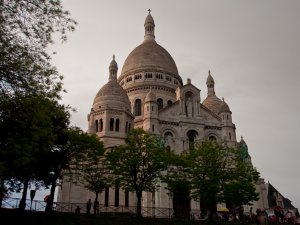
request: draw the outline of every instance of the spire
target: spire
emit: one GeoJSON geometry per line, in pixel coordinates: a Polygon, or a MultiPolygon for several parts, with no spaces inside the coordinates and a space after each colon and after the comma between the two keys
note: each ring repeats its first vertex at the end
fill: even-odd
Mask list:
{"type": "Polygon", "coordinates": [[[115,55],[113,55],[113,58],[109,66],[109,80],[117,80],[117,74],[118,68],[117,64],[115,60],[115,55]]]}
{"type": "Polygon", "coordinates": [[[212,76],[211,75],[210,69],[208,72],[207,82],[206,82],[208,90],[208,95],[215,95],[214,86],[214,80],[212,76]]]}
{"type": "Polygon", "coordinates": [[[154,32],[155,24],[152,16],[151,15],[151,11],[149,8],[149,13],[146,18],[145,21],[144,25],[145,31],[144,41],[155,41],[155,37],[154,32]]]}

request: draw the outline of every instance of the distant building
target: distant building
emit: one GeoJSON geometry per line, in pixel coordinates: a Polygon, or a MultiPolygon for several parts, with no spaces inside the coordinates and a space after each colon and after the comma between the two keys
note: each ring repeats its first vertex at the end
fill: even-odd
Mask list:
{"type": "MultiPolygon", "coordinates": [[[[144,24],[145,32],[144,41],[129,54],[122,68],[120,75],[118,76],[118,67],[114,56],[109,66],[108,82],[102,86],[96,95],[90,112],[88,116],[88,132],[95,134],[104,142],[106,148],[122,144],[130,129],[139,127],[149,132],[161,135],[165,142],[165,147],[178,153],[188,148],[196,141],[207,139],[215,140],[220,143],[225,143],[229,146],[241,148],[245,157],[251,162],[246,143],[242,138],[239,143],[236,138],[236,127],[233,122],[232,113],[227,103],[216,95],[215,81],[210,71],[208,73],[206,82],[207,88],[207,94],[202,102],[199,89],[189,79],[184,83],[173,58],[165,49],[156,42],[154,33],[156,25],[149,11],[144,24]]],[[[58,196],[58,201],[82,203],[95,196],[87,190],[74,184],[64,181],[58,196]]],[[[100,195],[100,204],[112,205],[135,206],[135,195],[131,193],[125,193],[120,190],[111,188],[100,195]]],[[[154,193],[144,193],[142,207],[152,207],[173,208],[173,201],[165,189],[165,185],[161,185],[160,189],[154,193]]],[[[189,207],[193,210],[199,210],[199,203],[192,201],[189,207]]],[[[260,194],[265,187],[262,181],[256,186],[260,194]]],[[[260,202],[256,206],[261,207],[264,203],[260,202]]],[[[268,192],[264,191],[263,196],[268,192]]]]}

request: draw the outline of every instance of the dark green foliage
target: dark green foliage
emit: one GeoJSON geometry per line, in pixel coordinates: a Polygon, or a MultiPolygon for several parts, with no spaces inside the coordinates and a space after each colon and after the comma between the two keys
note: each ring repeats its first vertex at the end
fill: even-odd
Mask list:
{"type": "Polygon", "coordinates": [[[234,172],[232,175],[233,179],[232,179],[224,185],[224,198],[225,202],[229,203],[235,207],[245,205],[251,205],[251,202],[259,199],[259,193],[257,193],[255,187],[255,183],[259,178],[259,174],[255,168],[244,160],[238,160],[236,164],[236,167],[234,172]]]}
{"type": "Polygon", "coordinates": [[[65,130],[61,130],[61,135],[53,146],[47,157],[43,158],[48,161],[45,162],[46,168],[48,168],[51,173],[50,180],[51,187],[50,194],[50,201],[47,202],[46,211],[52,211],[52,206],[56,184],[58,179],[62,177],[63,170],[65,171],[65,175],[67,175],[71,178],[76,177],[81,170],[83,165],[87,162],[94,163],[99,159],[97,158],[103,154],[103,143],[94,135],[90,135],[84,132],[80,129],[76,127],[72,127],[65,130]]]}
{"type": "Polygon", "coordinates": [[[157,179],[161,174],[161,172],[167,168],[167,159],[169,155],[161,144],[161,138],[155,135],[147,133],[147,132],[141,129],[134,129],[128,136],[125,141],[125,144],[116,147],[107,153],[107,159],[109,163],[109,167],[113,172],[116,178],[120,181],[120,185],[124,190],[135,191],[138,200],[137,211],[137,215],[141,217],[141,199],[143,191],[154,191],[157,186],[157,179]]]}
{"type": "Polygon", "coordinates": [[[74,138],[71,142],[73,146],[76,151],[76,153],[71,161],[71,166],[68,171],[70,172],[64,174],[70,177],[70,181],[74,183],[78,183],[82,185],[89,190],[96,194],[96,198],[98,201],[98,194],[102,192],[104,188],[109,186],[112,179],[106,165],[104,154],[104,149],[103,144],[96,135],[88,135],[82,133],[80,137],[74,138]]]}
{"type": "Polygon", "coordinates": [[[50,60],[51,58],[47,51],[48,45],[53,42],[53,33],[57,33],[62,40],[66,40],[66,35],[68,31],[73,31],[77,23],[69,17],[69,13],[63,9],[60,1],[44,0],[46,1],[34,0],[1,0],[0,3],[0,95],[13,95],[17,92],[22,94],[37,93],[53,97],[59,97],[59,93],[62,89],[62,76],[58,74],[56,68],[52,66],[50,60]]]}
{"type": "Polygon", "coordinates": [[[11,188],[15,191],[20,188],[19,184],[22,184],[24,189],[23,195],[24,202],[26,197],[26,191],[30,182],[37,181],[44,181],[51,171],[47,166],[45,159],[49,160],[49,153],[52,152],[54,146],[61,137],[63,132],[65,132],[69,124],[69,115],[68,108],[62,105],[59,105],[57,101],[49,99],[39,95],[23,96],[17,95],[14,97],[3,99],[0,108],[0,130],[1,134],[0,139],[0,161],[2,165],[5,165],[1,171],[1,179],[9,183],[11,188]]]}
{"type": "Polygon", "coordinates": [[[251,164],[243,160],[241,160],[238,149],[230,148],[213,141],[205,141],[183,154],[187,161],[187,165],[186,175],[191,183],[191,196],[195,199],[200,199],[201,205],[201,211],[204,212],[210,210],[211,220],[216,212],[216,207],[217,203],[222,202],[239,205],[248,204],[252,201],[257,199],[258,194],[255,191],[255,183],[257,180],[259,175],[257,171],[253,168],[251,164]]]}
{"type": "Polygon", "coordinates": [[[48,162],[42,159],[49,157],[48,153],[53,151],[58,142],[62,143],[66,135],[64,134],[69,122],[69,107],[59,105],[56,100],[60,98],[63,77],[58,72],[55,67],[51,65],[51,56],[47,49],[49,44],[53,43],[52,34],[56,33],[65,42],[67,31],[73,31],[76,22],[69,17],[69,13],[63,9],[60,1],[46,0],[0,0],[0,125],[1,130],[0,149],[0,171],[1,193],[0,204],[4,193],[10,190],[19,190],[22,183],[24,188],[22,200],[26,198],[26,190],[33,180],[38,187],[41,181],[46,182],[49,171],[48,162]]]}
{"type": "Polygon", "coordinates": [[[189,151],[186,156],[189,161],[189,173],[191,177],[192,191],[192,197],[196,199],[200,199],[202,206],[202,210],[205,210],[203,206],[210,211],[212,215],[216,212],[216,205],[218,202],[222,202],[222,194],[224,183],[228,181],[233,169],[232,164],[233,149],[228,148],[211,141],[205,141],[189,151]]]}

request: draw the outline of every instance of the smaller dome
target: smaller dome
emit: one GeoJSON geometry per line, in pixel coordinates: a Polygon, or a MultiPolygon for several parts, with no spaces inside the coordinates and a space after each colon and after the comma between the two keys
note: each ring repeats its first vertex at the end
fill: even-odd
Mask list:
{"type": "Polygon", "coordinates": [[[150,90],[147,94],[145,98],[145,102],[156,102],[156,96],[154,92],[153,92],[151,88],[150,90]]]}
{"type": "Polygon", "coordinates": [[[209,95],[203,102],[202,104],[207,108],[216,114],[218,114],[220,111],[220,107],[222,103],[222,102],[217,96],[213,95],[209,95]]]}
{"type": "Polygon", "coordinates": [[[98,106],[108,105],[109,107],[116,108],[121,108],[119,109],[125,108],[129,110],[130,112],[130,107],[131,103],[130,102],[127,94],[125,90],[120,86],[116,80],[111,80],[103,86],[98,92],[94,100],[93,105],[94,110],[95,110],[100,107],[98,106]]]}
{"type": "Polygon", "coordinates": [[[223,100],[220,106],[220,112],[230,112],[231,113],[230,109],[228,105],[224,100],[224,98],[221,100],[223,100]]]}
{"type": "Polygon", "coordinates": [[[115,60],[115,56],[113,56],[113,60],[111,62],[109,66],[109,80],[98,92],[95,97],[93,104],[93,109],[96,110],[104,106],[109,106],[107,107],[119,109],[121,110],[125,108],[128,111],[130,111],[131,104],[127,94],[126,92],[120,85],[117,81],[117,72],[118,68],[117,64],[115,60]]]}

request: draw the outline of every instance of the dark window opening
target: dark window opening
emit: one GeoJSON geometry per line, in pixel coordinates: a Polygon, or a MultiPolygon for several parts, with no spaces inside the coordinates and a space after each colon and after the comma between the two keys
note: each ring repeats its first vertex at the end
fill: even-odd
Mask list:
{"type": "Polygon", "coordinates": [[[128,133],[128,122],[126,121],[125,129],[125,133],[128,133]]]}
{"type": "Polygon", "coordinates": [[[113,131],[114,129],[114,118],[111,118],[110,121],[110,131],[113,131]]]}
{"type": "Polygon", "coordinates": [[[140,99],[136,99],[135,104],[135,114],[134,112],[135,116],[140,116],[141,114],[141,100],[140,99]]]}
{"type": "Polygon", "coordinates": [[[98,120],[95,121],[95,127],[97,133],[98,131],[98,120]]]}
{"type": "Polygon", "coordinates": [[[164,109],[163,108],[163,101],[160,97],[159,99],[157,99],[158,110],[164,109]]]}
{"type": "Polygon", "coordinates": [[[189,142],[189,149],[194,149],[195,145],[195,140],[198,133],[196,131],[192,130],[189,130],[187,134],[189,142]]]}
{"type": "Polygon", "coordinates": [[[169,132],[167,132],[164,134],[164,138],[167,139],[169,137],[171,137],[172,139],[173,135],[172,133],[168,131],[169,132]]]}
{"type": "Polygon", "coordinates": [[[119,132],[119,126],[120,120],[118,119],[116,119],[116,123],[115,130],[117,132],[119,132]]]}
{"type": "Polygon", "coordinates": [[[212,141],[216,141],[217,140],[215,136],[209,136],[209,140],[212,141]]]}
{"type": "Polygon", "coordinates": [[[167,104],[169,108],[172,104],[172,101],[170,99],[167,103],[167,104]]]}
{"type": "Polygon", "coordinates": [[[100,132],[103,131],[103,119],[100,119],[100,132]]]}

